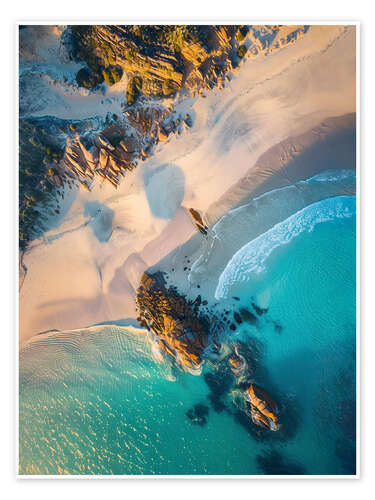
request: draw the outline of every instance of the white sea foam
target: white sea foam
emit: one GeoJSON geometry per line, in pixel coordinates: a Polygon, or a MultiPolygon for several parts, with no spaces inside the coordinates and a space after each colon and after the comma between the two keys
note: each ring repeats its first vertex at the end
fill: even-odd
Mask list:
{"type": "Polygon", "coordinates": [[[350,218],[355,214],[356,206],[356,196],[336,196],[338,197],[328,198],[312,204],[297,212],[283,221],[277,224],[267,231],[245,245],[234,254],[227,264],[219,279],[215,294],[217,300],[227,297],[230,289],[235,283],[247,281],[254,273],[258,274],[265,269],[265,263],[268,258],[275,249],[290,242],[300,234],[306,231],[311,232],[317,224],[338,219],[350,218]]]}
{"type": "Polygon", "coordinates": [[[332,182],[344,180],[354,180],[356,175],[355,170],[344,169],[339,170],[331,170],[320,173],[306,180],[306,182],[332,182]]]}
{"type": "MultiPolygon", "coordinates": [[[[204,214],[250,171],[261,155],[280,142],[308,131],[330,117],[342,116],[355,110],[355,87],[353,78],[355,63],[355,29],[329,26],[311,28],[302,39],[270,56],[244,61],[240,70],[225,87],[179,102],[175,112],[194,117],[194,126],[160,144],[160,151],[138,166],[115,192],[109,183],[96,182],[90,193],[80,189],[70,209],[58,227],[48,232],[46,241],[37,241],[24,257],[27,273],[21,291],[20,343],[24,342],[37,332],[56,328],[64,330],[126,317],[136,317],[134,291],[144,270],[165,260],[166,270],[176,265],[165,257],[189,240],[194,228],[191,218],[184,207],[194,207],[204,214]],[[154,199],[148,200],[143,174],[168,164],[180,168],[184,176],[184,198],[171,220],[155,215],[154,199]],[[114,211],[113,230],[109,241],[100,241],[86,222],[85,209],[87,201],[96,201],[114,211]],[[291,88],[290,82],[299,82],[291,88]]],[[[122,116],[121,104],[125,99],[125,80],[106,89],[104,94],[78,88],[73,81],[73,72],[68,74],[65,67],[54,68],[45,79],[30,75],[34,79],[43,80],[43,92],[29,85],[25,112],[29,115],[28,103],[37,105],[33,116],[49,115],[70,120],[86,119],[93,116],[105,118],[108,112],[122,116]],[[54,84],[59,69],[64,69],[61,83],[54,84]]],[[[212,251],[208,249],[192,280],[187,281],[185,273],[174,273],[177,287],[186,286],[186,294],[195,282],[211,297],[222,268],[217,261],[227,262],[238,249],[264,231],[264,209],[255,208],[230,232],[231,218],[227,219],[226,234],[217,234],[212,251]]],[[[58,65],[57,51],[60,43],[52,36],[53,56],[46,42],[36,41],[38,56],[26,59],[20,64],[58,65]],[[44,56],[38,57],[42,47],[44,56]]],[[[300,209],[300,205],[285,213],[291,202],[289,197],[284,205],[276,204],[277,221],[268,216],[267,229],[300,209]]],[[[243,198],[228,199],[219,217],[238,204],[243,198]]],[[[202,252],[200,248],[190,259],[193,263],[202,252]]],[[[172,197],[173,186],[166,185],[168,195],[172,197]]],[[[325,183],[308,183],[316,188],[325,183]]],[[[97,129],[97,117],[90,133],[97,129]]],[[[213,215],[209,227],[218,220],[213,215]]]]}

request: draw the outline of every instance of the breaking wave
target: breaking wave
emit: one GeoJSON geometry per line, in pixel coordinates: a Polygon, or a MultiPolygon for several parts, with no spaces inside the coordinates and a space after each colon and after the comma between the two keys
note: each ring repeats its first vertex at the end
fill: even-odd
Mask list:
{"type": "Polygon", "coordinates": [[[330,221],[337,219],[348,219],[355,215],[356,209],[356,196],[336,196],[338,197],[328,198],[312,204],[297,212],[283,221],[277,224],[267,231],[245,245],[236,252],[229,261],[219,278],[217,287],[215,291],[215,298],[219,300],[227,297],[229,289],[237,282],[243,282],[248,280],[253,273],[257,274],[263,271],[265,267],[265,263],[267,259],[275,249],[290,242],[300,234],[306,231],[311,232],[317,224],[330,221]]]}

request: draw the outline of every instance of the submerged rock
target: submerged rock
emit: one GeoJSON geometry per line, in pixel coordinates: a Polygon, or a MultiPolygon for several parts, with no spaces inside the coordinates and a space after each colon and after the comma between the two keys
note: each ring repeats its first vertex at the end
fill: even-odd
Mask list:
{"type": "Polygon", "coordinates": [[[185,415],[192,421],[192,423],[202,426],[206,424],[207,424],[207,420],[209,412],[209,407],[203,404],[196,404],[195,406],[187,411],[185,415]]]}
{"type": "Polygon", "coordinates": [[[230,370],[225,360],[217,365],[217,371],[210,373],[204,373],[204,379],[206,383],[210,390],[208,397],[213,409],[218,413],[223,412],[226,408],[225,398],[229,392],[233,384],[233,378],[230,370]]]}
{"type": "Polygon", "coordinates": [[[235,320],[237,324],[242,324],[242,319],[240,315],[240,313],[239,315],[236,311],[234,314],[234,320],[235,320]]]}
{"type": "Polygon", "coordinates": [[[252,300],[251,304],[256,313],[260,316],[268,312],[268,308],[262,308],[259,306],[253,301],[252,300]]]}
{"type": "Polygon", "coordinates": [[[254,384],[250,384],[246,392],[246,398],[250,403],[250,412],[252,420],[255,424],[266,427],[273,431],[278,430],[279,426],[277,414],[278,412],[277,405],[271,396],[254,384]]]}
{"type": "Polygon", "coordinates": [[[248,323],[253,325],[257,325],[258,324],[258,320],[256,316],[251,312],[248,310],[244,308],[243,308],[240,310],[241,318],[248,323]]]}
{"type": "Polygon", "coordinates": [[[276,333],[280,334],[282,331],[282,324],[281,326],[278,322],[274,321],[273,324],[274,324],[274,328],[276,332],[276,333]]]}
{"type": "Polygon", "coordinates": [[[278,451],[274,450],[268,450],[256,456],[256,461],[258,466],[263,473],[269,475],[300,475],[307,474],[303,466],[287,459],[278,451]]]}

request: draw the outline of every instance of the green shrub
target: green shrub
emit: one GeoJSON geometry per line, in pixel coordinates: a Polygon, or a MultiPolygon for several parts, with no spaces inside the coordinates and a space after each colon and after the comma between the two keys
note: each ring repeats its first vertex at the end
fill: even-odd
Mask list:
{"type": "Polygon", "coordinates": [[[105,81],[109,86],[111,86],[120,81],[122,77],[123,73],[123,71],[121,67],[117,66],[111,67],[111,66],[102,70],[102,74],[105,81]]]}
{"type": "Polygon", "coordinates": [[[131,78],[128,84],[126,92],[126,96],[129,107],[130,106],[135,103],[139,96],[141,92],[142,86],[142,80],[140,77],[136,76],[132,78],[131,78]]]}
{"type": "Polygon", "coordinates": [[[91,70],[86,68],[81,68],[77,73],[76,78],[77,84],[81,87],[88,88],[86,89],[91,89],[95,87],[99,84],[103,82],[103,75],[99,72],[95,72],[91,70]]]}
{"type": "Polygon", "coordinates": [[[53,176],[57,176],[61,179],[61,175],[55,169],[47,167],[48,163],[47,158],[60,158],[63,154],[63,149],[54,140],[54,136],[46,129],[41,126],[37,122],[26,121],[21,119],[19,126],[19,238],[19,245],[21,249],[25,249],[29,241],[41,235],[44,230],[43,225],[43,219],[37,205],[41,204],[46,207],[50,202],[55,203],[57,194],[53,176]]]}
{"type": "Polygon", "coordinates": [[[123,71],[121,67],[120,66],[116,66],[112,68],[112,77],[115,83],[119,82],[121,79],[123,75],[123,71]]]}
{"type": "Polygon", "coordinates": [[[240,26],[237,31],[236,34],[236,39],[240,42],[244,40],[249,30],[249,27],[247,26],[240,26]]]}
{"type": "Polygon", "coordinates": [[[239,58],[243,58],[247,51],[247,49],[245,45],[241,45],[238,49],[237,54],[239,58]]]}
{"type": "Polygon", "coordinates": [[[114,84],[111,73],[106,69],[103,69],[102,72],[103,78],[104,76],[104,81],[110,86],[114,84]]]}

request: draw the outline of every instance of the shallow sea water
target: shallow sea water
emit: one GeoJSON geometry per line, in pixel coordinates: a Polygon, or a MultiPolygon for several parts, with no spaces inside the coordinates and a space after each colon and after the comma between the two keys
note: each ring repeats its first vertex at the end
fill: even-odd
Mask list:
{"type": "Polygon", "coordinates": [[[213,370],[208,363],[200,376],[184,373],[168,364],[155,359],[147,336],[123,327],[104,326],[71,332],[44,334],[22,351],[20,357],[19,442],[20,474],[276,474],[280,473],[331,474],[354,474],[355,468],[355,216],[321,223],[274,250],[265,263],[263,270],[251,279],[234,284],[230,292],[240,300],[226,299],[232,308],[251,307],[252,302],[264,309],[257,327],[243,323],[233,332],[228,333],[228,341],[255,342],[259,349],[259,368],[254,380],[274,396],[281,410],[281,426],[289,431],[255,435],[238,415],[230,389],[223,397],[224,408],[220,412],[212,403],[212,393],[205,376],[213,370]],[[200,426],[185,415],[198,403],[208,408],[200,426]]]}
{"type": "MultiPolygon", "coordinates": [[[[298,414],[295,437],[283,443],[282,452],[302,465],[306,474],[351,474],[355,472],[356,331],[355,294],[355,219],[326,222],[316,226],[312,232],[305,232],[287,245],[278,248],[268,260],[266,271],[259,274],[257,281],[240,283],[231,290],[241,299],[241,304],[246,305],[253,301],[268,311],[261,316],[259,328],[251,328],[251,336],[259,340],[264,349],[262,362],[266,387],[278,398],[278,402],[287,407],[288,403],[298,414]]],[[[249,328],[240,326],[239,338],[249,328]]]]}

